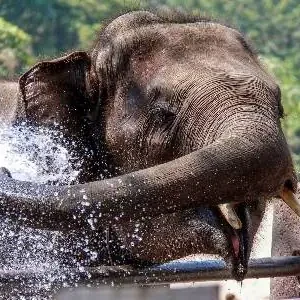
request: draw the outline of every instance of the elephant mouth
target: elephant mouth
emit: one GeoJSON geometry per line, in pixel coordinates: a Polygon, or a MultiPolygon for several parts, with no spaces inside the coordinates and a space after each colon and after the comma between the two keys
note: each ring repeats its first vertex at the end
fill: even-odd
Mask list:
{"type": "Polygon", "coordinates": [[[238,281],[239,281],[243,280],[247,273],[248,264],[247,249],[247,239],[244,234],[243,230],[239,230],[237,231],[233,231],[233,232],[230,237],[233,253],[233,270],[232,270],[234,278],[238,281]]]}
{"type": "Polygon", "coordinates": [[[228,270],[231,270],[232,276],[236,281],[242,281],[246,276],[248,269],[248,264],[254,239],[261,222],[265,209],[265,202],[258,201],[250,204],[246,203],[231,204],[241,224],[240,228],[236,229],[231,225],[223,214],[216,206],[204,207],[200,207],[196,209],[196,220],[193,224],[193,228],[197,228],[202,238],[202,246],[201,250],[198,249],[197,256],[201,261],[212,260],[224,260],[227,266],[228,270]]]}
{"type": "Polygon", "coordinates": [[[241,221],[241,228],[237,229],[233,228],[229,223],[228,226],[224,226],[224,230],[229,242],[229,251],[232,264],[232,273],[234,278],[238,281],[242,281],[245,277],[247,273],[249,256],[250,256],[250,247],[251,249],[250,241],[250,237],[251,221],[248,208],[246,204],[239,204],[234,208],[241,221]]]}

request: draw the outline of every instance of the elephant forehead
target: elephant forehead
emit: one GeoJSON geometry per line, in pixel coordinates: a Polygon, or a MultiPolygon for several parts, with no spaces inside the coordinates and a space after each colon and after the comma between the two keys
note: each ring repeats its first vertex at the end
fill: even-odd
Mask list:
{"type": "Polygon", "coordinates": [[[242,99],[247,103],[253,101],[277,99],[279,91],[279,89],[273,78],[267,75],[262,68],[255,69],[251,66],[248,66],[242,62],[232,60],[219,65],[200,60],[197,61],[187,60],[183,63],[174,61],[172,63],[165,61],[169,58],[164,53],[155,55],[143,60],[134,60],[131,65],[131,69],[135,79],[143,87],[146,94],[150,94],[154,90],[162,92],[169,96],[178,93],[183,96],[192,95],[196,96],[205,92],[205,99],[209,95],[214,95],[216,98],[220,92],[223,102],[228,98],[242,99]]]}
{"type": "Polygon", "coordinates": [[[138,50],[146,53],[153,48],[153,44],[157,45],[158,44],[165,48],[175,47],[176,50],[181,48],[181,51],[185,51],[191,48],[191,49],[202,47],[203,50],[210,50],[214,47],[225,49],[227,47],[239,48],[253,53],[251,47],[238,31],[216,23],[209,23],[197,22],[199,23],[175,24],[154,24],[133,28],[120,32],[110,40],[114,44],[115,48],[124,47],[134,50],[138,50]]]}
{"type": "Polygon", "coordinates": [[[256,76],[275,88],[275,83],[258,62],[256,56],[240,34],[234,30],[218,24],[209,23],[204,25],[188,24],[161,24],[140,29],[131,30],[115,39],[113,45],[110,50],[106,49],[106,57],[112,55],[113,59],[114,68],[120,70],[125,69],[135,74],[139,80],[144,80],[146,84],[161,71],[171,72],[173,75],[180,74],[184,71],[196,74],[206,76],[214,76],[218,73],[228,74],[229,73],[237,74],[241,73],[256,76]]]}
{"type": "Polygon", "coordinates": [[[188,60],[198,63],[200,59],[207,62],[216,61],[216,64],[222,64],[223,61],[229,61],[228,57],[245,61],[249,61],[253,55],[251,48],[237,31],[216,23],[209,23],[197,22],[199,23],[179,24],[154,24],[132,28],[110,37],[102,51],[92,53],[97,56],[97,66],[111,69],[117,73],[128,68],[128,63],[130,60],[143,61],[154,58],[160,58],[160,65],[167,65],[175,61],[185,62],[188,60]]]}

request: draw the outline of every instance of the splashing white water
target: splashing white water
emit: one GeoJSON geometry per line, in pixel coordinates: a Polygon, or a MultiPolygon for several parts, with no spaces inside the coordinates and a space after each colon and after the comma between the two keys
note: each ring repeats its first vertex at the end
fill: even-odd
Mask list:
{"type": "Polygon", "coordinates": [[[70,161],[74,161],[75,157],[62,145],[67,143],[60,132],[43,128],[37,128],[20,126],[12,128],[0,128],[0,166],[5,167],[10,171],[15,179],[35,182],[40,183],[59,182],[59,184],[69,184],[75,180],[79,172],[80,164],[78,161],[75,170],[70,161]]]}
{"type": "MultiPolygon", "coordinates": [[[[18,288],[10,289],[14,284],[4,285],[0,279],[0,294],[2,295],[4,290],[9,290],[10,294],[9,299],[47,299],[45,295],[40,298],[39,294],[47,293],[53,289],[52,283],[58,281],[63,282],[65,275],[59,271],[63,263],[62,257],[69,257],[70,248],[75,247],[79,247],[78,242],[69,236],[60,232],[32,229],[13,222],[9,217],[4,216],[0,216],[0,271],[12,271],[45,270],[45,276],[39,277],[38,281],[25,282],[18,288]]],[[[81,164],[80,160],[73,154],[68,152],[66,147],[67,143],[60,132],[43,128],[26,127],[26,125],[12,128],[6,127],[0,127],[0,167],[6,167],[11,173],[13,178],[19,180],[36,182],[42,184],[62,184],[66,185],[76,182],[76,178],[79,172],[81,164]]]]}

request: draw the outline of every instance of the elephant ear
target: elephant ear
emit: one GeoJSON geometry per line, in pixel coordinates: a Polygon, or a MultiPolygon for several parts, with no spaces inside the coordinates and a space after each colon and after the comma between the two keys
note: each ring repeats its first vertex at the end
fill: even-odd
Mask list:
{"type": "MultiPolygon", "coordinates": [[[[65,145],[72,152],[78,154],[78,158],[81,162],[81,170],[77,180],[81,182],[98,179],[99,170],[102,168],[98,163],[94,163],[95,157],[100,150],[95,146],[91,136],[91,127],[90,116],[97,110],[98,104],[98,82],[96,74],[93,70],[90,57],[86,52],[74,52],[70,54],[50,61],[44,61],[39,63],[34,66],[21,77],[19,81],[19,93],[18,106],[16,114],[16,123],[25,122],[35,126],[40,125],[48,127],[55,127],[59,126],[59,129],[67,140],[72,142],[65,145]]],[[[77,164],[76,159],[73,163],[77,164]]]]}
{"type": "Polygon", "coordinates": [[[70,54],[50,61],[44,61],[39,63],[34,66],[19,79],[19,108],[17,114],[17,120],[25,119],[31,123],[39,125],[43,124],[47,125],[58,124],[62,125],[70,131],[74,131],[78,122],[86,117],[97,103],[97,98],[98,88],[96,76],[92,69],[90,57],[86,52],[74,52],[70,54]]]}

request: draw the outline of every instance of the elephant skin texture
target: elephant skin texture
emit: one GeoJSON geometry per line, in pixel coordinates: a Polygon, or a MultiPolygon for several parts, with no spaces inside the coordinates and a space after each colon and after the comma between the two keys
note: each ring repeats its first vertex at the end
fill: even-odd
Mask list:
{"type": "Polygon", "coordinates": [[[289,150],[279,121],[283,114],[279,87],[260,63],[248,41],[235,29],[212,20],[179,13],[157,13],[138,11],[120,16],[103,27],[91,52],[74,52],[54,60],[40,62],[22,75],[19,81],[18,103],[14,123],[23,122],[38,126],[51,126],[58,123],[67,137],[77,142],[76,150],[93,149],[93,155],[85,157],[86,164],[80,177],[80,184],[71,186],[41,186],[27,182],[20,182],[4,176],[0,177],[2,202],[0,213],[16,219],[23,217],[23,221],[33,228],[80,232],[89,228],[86,216],[92,216],[96,229],[90,233],[96,244],[101,238],[106,246],[109,259],[98,263],[131,263],[141,265],[160,263],[192,254],[202,253],[221,256],[231,265],[235,278],[239,280],[245,276],[253,239],[264,211],[264,200],[280,196],[283,190],[296,191],[297,182],[289,150]],[[218,206],[226,202],[233,213],[236,225],[230,226],[218,206]],[[82,204],[82,190],[85,195],[85,205],[82,204]]]}

